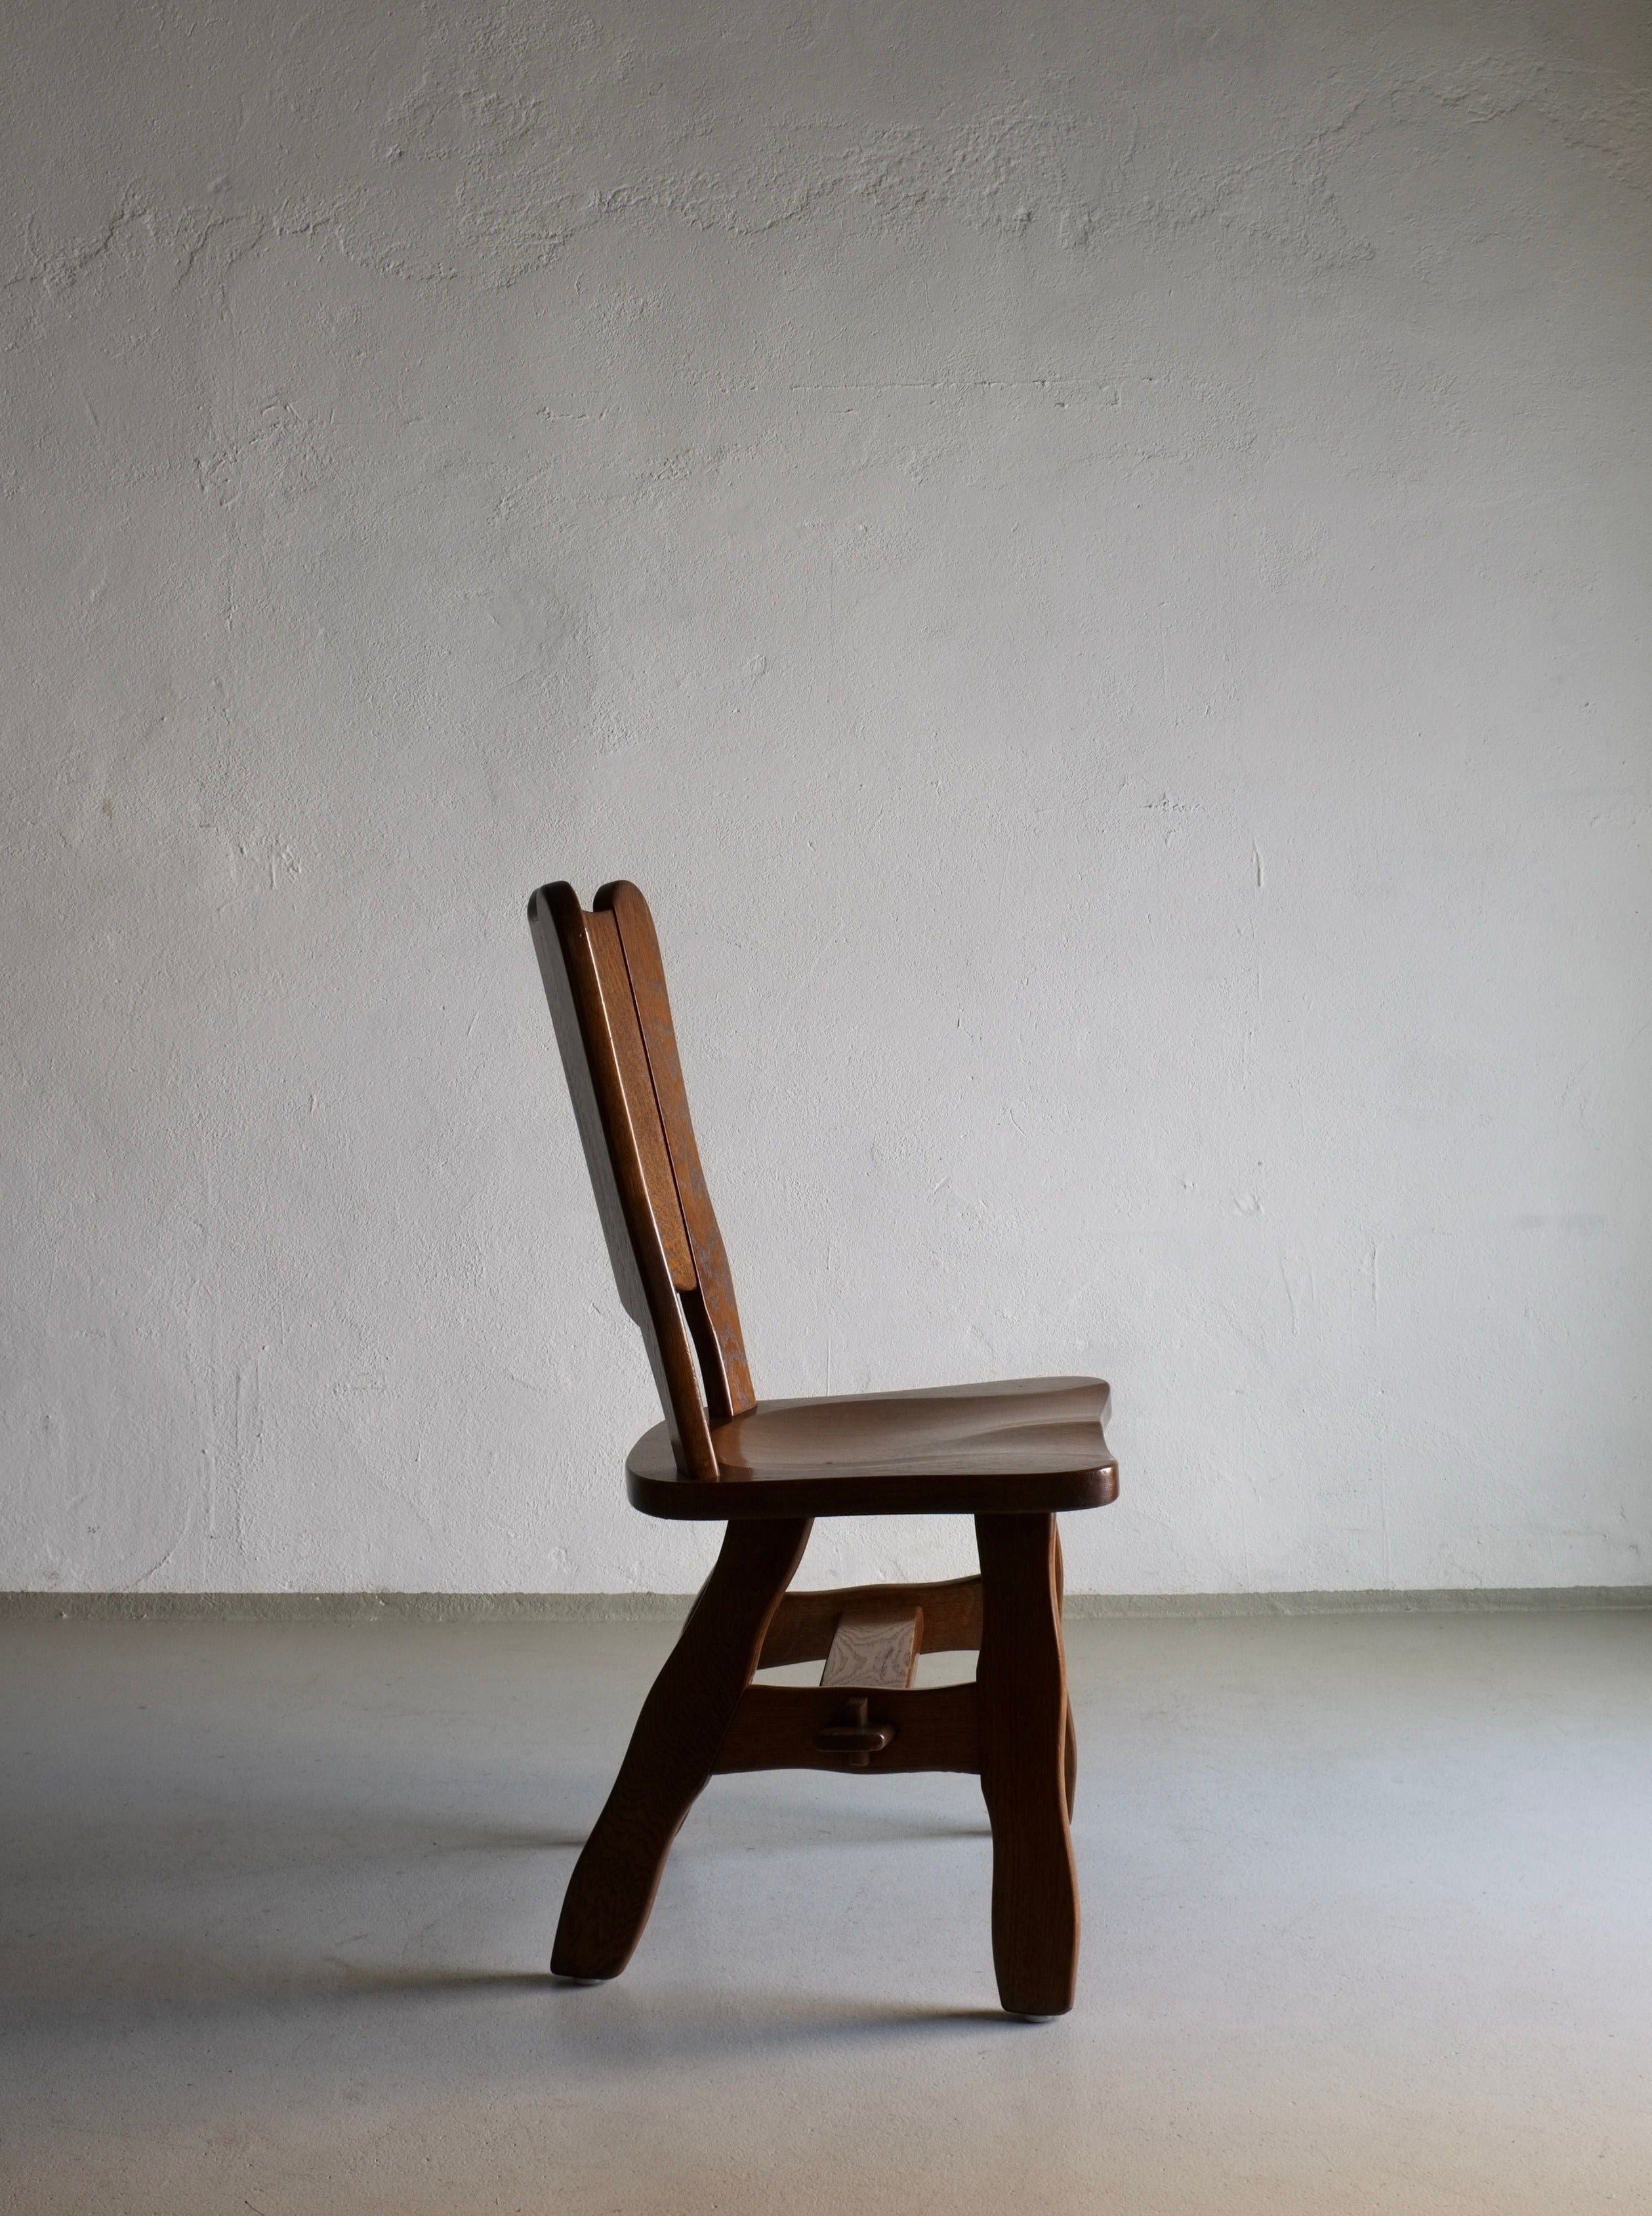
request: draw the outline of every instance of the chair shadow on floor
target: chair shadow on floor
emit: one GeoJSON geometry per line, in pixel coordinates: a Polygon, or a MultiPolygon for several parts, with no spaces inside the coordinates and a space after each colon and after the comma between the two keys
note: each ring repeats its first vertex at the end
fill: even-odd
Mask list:
{"type": "MultiPolygon", "coordinates": [[[[514,1858],[524,1852],[566,1858],[584,1845],[583,1828],[401,1811],[356,1813],[335,1807],[241,1806],[231,1810],[130,1813],[106,1823],[31,1825],[27,1841],[0,1842],[0,2003],[18,2026],[57,2027],[94,2041],[151,2011],[200,2016],[409,2004],[539,1995],[553,2006],[556,2038],[619,2061],[690,2053],[707,2035],[721,2045],[864,2038],[1007,2020],[994,2008],[905,2007],[885,2000],[761,1992],[735,1995],[670,1980],[591,1990],[553,1977],[542,1967],[471,1967],[461,1961],[362,1960],[348,1952],[356,1924],[372,1923],[381,1938],[397,1918],[367,1906],[385,1881],[432,1892],[418,1864],[456,1856],[514,1858]],[[317,1930],[315,1950],[282,1944],[281,1930],[317,1930]]],[[[846,1802],[823,1822],[821,1807],[780,1795],[767,1800],[754,1840],[749,1805],[737,1813],[741,1852],[794,1853],[804,1836],[833,1848],[989,1837],[985,1820],[846,1802]]],[[[533,1945],[546,1948],[563,1874],[547,1866],[542,1922],[533,1945]]],[[[699,1852],[714,1860],[727,1851],[723,1838],[700,1834],[699,1852]]],[[[519,1905],[521,1881],[501,1886],[519,1905]]]]}
{"type": "Polygon", "coordinates": [[[498,2004],[499,2063],[519,2043],[524,2067],[547,2060],[546,2047],[587,2066],[621,2072],[786,2048],[838,2048],[932,2035],[1016,2028],[996,2005],[907,2003],[884,1997],[731,1989],[717,1979],[582,1986],[536,1969],[469,1967],[454,1964],[352,1961],[336,1957],[227,1960],[222,1953],[182,1945],[146,1949],[100,1976],[66,1976],[61,1959],[6,1965],[0,1984],[14,2037],[82,2047],[126,2041],[139,2029],[186,2018],[204,2028],[253,2018],[274,2027],[294,2018],[416,2017],[465,2004],[498,2004]]]}
{"type": "Polygon", "coordinates": [[[552,2000],[558,2040],[577,2047],[584,2062],[613,2071],[704,2061],[709,2050],[724,2057],[811,2047],[841,2047],[930,2035],[1019,2028],[997,2005],[899,2002],[870,1992],[864,1997],[782,1991],[731,1991],[721,1979],[644,1988],[615,1980],[594,1988],[544,1973],[357,1966],[335,1991],[354,1999],[444,2001],[509,1993],[533,1994],[552,2000]]]}

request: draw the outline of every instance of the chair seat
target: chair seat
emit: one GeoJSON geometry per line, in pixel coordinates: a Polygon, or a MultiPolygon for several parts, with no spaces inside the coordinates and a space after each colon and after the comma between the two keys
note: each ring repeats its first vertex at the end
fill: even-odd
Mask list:
{"type": "Polygon", "coordinates": [[[1110,1390],[1100,1379],[1051,1378],[825,1398],[759,1400],[748,1413],[712,1428],[719,1476],[713,1481],[680,1474],[665,1424],[656,1425],[638,1441],[626,1460],[627,1490],[633,1505],[654,1517],[708,1520],[842,1514],[1045,1512],[1103,1505],[1117,1497],[1117,1468],[1102,1431],[1110,1390]]]}

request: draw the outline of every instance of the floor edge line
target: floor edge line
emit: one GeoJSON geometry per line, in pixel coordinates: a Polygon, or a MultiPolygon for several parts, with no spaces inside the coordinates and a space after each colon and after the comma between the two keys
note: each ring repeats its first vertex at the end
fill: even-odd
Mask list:
{"type": "MultiPolygon", "coordinates": [[[[0,1592],[0,1620],[161,1621],[336,1622],[509,1622],[681,1620],[693,1596],[666,1592],[98,1591],[30,1589],[0,1592]]],[[[1263,1617],[1305,1616],[1569,1612],[1652,1609],[1652,1585],[1557,1587],[1340,1589],[1259,1592],[1108,1593],[1069,1591],[1064,1610],[1069,1619],[1263,1617]]]]}

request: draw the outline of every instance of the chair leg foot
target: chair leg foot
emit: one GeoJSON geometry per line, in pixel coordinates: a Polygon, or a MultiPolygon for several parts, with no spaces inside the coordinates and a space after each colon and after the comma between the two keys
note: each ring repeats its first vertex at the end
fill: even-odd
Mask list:
{"type": "Polygon", "coordinates": [[[1070,1740],[1061,1628],[1058,1555],[1052,1516],[1012,1514],[976,1517],[983,1588],[983,1615],[977,1693],[982,1782],[995,1840],[991,1933],[1001,2004],[1013,2016],[1046,2019],[1070,2010],[1075,1993],[1080,1929],[1076,1877],[1069,1826],[1068,1747],[1070,1740]]]}
{"type": "Polygon", "coordinates": [[[550,1965],[554,1976],[595,1983],[613,1977],[626,1967],[646,1923],[672,1841],[714,1766],[742,1693],[752,1677],[770,1617],[800,1562],[811,1527],[808,1518],[729,1523],[720,1554],[673,1651],[644,1702],[614,1786],[576,1862],[563,1905],[550,1965]]]}

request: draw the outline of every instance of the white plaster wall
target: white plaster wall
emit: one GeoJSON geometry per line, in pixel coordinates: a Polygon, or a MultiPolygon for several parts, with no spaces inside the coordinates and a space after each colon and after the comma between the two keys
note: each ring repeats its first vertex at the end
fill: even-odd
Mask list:
{"type": "MultiPolygon", "coordinates": [[[[71,4],[8,7],[0,73],[3,391],[0,1586],[681,1589],[712,1543],[628,1511],[618,1462],[652,1412],[647,1367],[611,1291],[522,916],[533,883],[631,874],[650,891],[672,966],[687,1064],[763,1391],[792,1393],[1078,1368],[1113,1376],[1123,1500],[1067,1532],[1073,1585],[1123,1590],[1643,1582],[1652,1578],[1649,590],[1652,579],[1652,16],[1639,0],[1551,4],[71,4]]],[[[824,1526],[810,1574],[961,1567],[956,1527],[824,1526]]]]}

